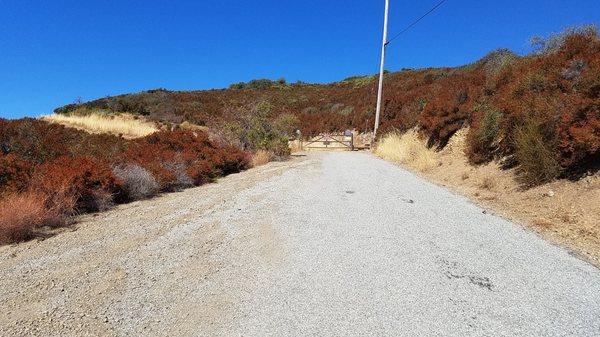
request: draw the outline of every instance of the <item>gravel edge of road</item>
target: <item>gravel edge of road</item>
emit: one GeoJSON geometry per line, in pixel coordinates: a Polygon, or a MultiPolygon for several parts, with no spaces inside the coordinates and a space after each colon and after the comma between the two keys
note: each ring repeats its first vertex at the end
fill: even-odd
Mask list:
{"type": "Polygon", "coordinates": [[[565,250],[574,257],[595,267],[600,270],[600,261],[594,259],[585,255],[576,248],[571,246],[566,243],[554,239],[549,235],[537,230],[530,220],[511,214],[510,211],[502,208],[484,200],[479,200],[472,196],[462,192],[456,187],[433,179],[425,174],[414,169],[408,166],[383,159],[371,152],[368,153],[377,159],[399,167],[405,170],[416,177],[436,186],[446,190],[458,197],[463,198],[472,204],[483,209],[488,213],[502,218],[518,225],[527,232],[531,232],[550,244],[565,250]]]}

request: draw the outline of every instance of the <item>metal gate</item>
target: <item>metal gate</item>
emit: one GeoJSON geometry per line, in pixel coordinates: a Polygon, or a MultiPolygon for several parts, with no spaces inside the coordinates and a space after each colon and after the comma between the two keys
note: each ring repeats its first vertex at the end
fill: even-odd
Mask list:
{"type": "Polygon", "coordinates": [[[302,142],[302,149],[309,151],[319,151],[317,150],[326,151],[331,151],[335,150],[342,151],[350,151],[354,150],[353,140],[353,136],[352,132],[347,132],[343,134],[329,134],[325,133],[315,137],[306,142],[302,142]]]}

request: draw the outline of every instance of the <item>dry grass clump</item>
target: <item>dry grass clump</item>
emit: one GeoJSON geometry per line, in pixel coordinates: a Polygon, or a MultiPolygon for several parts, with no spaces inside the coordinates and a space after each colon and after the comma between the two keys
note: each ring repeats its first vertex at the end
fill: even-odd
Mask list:
{"type": "Polygon", "coordinates": [[[255,167],[264,165],[271,161],[272,157],[272,155],[269,151],[263,150],[258,150],[257,152],[252,155],[251,162],[252,166],[255,167]]]}
{"type": "Polygon", "coordinates": [[[390,133],[383,137],[379,143],[375,152],[377,156],[389,161],[409,166],[420,172],[426,172],[437,166],[436,154],[434,150],[427,148],[424,141],[420,139],[417,130],[411,130],[403,134],[395,133],[390,133]]]}
{"type": "Polygon", "coordinates": [[[50,197],[39,191],[29,191],[17,194],[12,194],[0,200],[0,245],[27,240],[35,237],[40,228],[47,226],[54,227],[62,225],[65,221],[69,212],[72,212],[75,204],[75,199],[63,193],[58,192],[55,196],[50,197]]]}
{"type": "Polygon", "coordinates": [[[554,225],[552,222],[546,219],[542,218],[538,218],[533,220],[533,224],[536,226],[547,230],[552,228],[554,225]]]}
{"type": "Polygon", "coordinates": [[[182,122],[184,123],[179,124],[179,127],[184,130],[195,131],[209,132],[209,128],[208,127],[194,124],[187,121],[182,122]]]}
{"type": "Polygon", "coordinates": [[[293,153],[294,153],[302,151],[302,147],[301,142],[300,140],[292,140],[294,141],[289,141],[289,146],[292,154],[293,153]]]}
{"type": "Polygon", "coordinates": [[[0,202],[0,244],[22,241],[30,238],[34,236],[33,231],[38,227],[45,222],[48,216],[44,207],[45,199],[42,194],[30,193],[9,195],[0,202]]]}
{"type": "Polygon", "coordinates": [[[43,116],[42,119],[49,122],[80,129],[92,133],[107,133],[121,135],[127,138],[137,138],[146,136],[158,131],[154,123],[143,120],[130,115],[124,114],[111,116],[111,115],[94,114],[84,115],[66,115],[52,114],[54,115],[43,116]]]}
{"type": "Polygon", "coordinates": [[[496,187],[496,183],[495,179],[489,176],[486,176],[482,178],[478,185],[479,188],[486,190],[492,190],[496,187]]]}

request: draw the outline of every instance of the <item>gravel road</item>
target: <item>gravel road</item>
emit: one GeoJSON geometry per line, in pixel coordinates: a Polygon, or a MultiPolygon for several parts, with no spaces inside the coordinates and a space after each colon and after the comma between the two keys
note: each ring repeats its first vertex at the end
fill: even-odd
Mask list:
{"type": "Polygon", "coordinates": [[[282,163],[274,163],[222,179],[217,183],[118,207],[110,212],[82,218],[76,227],[44,240],[0,248],[0,335],[74,336],[79,335],[152,336],[179,335],[212,336],[375,335],[438,336],[600,336],[600,270],[568,252],[440,187],[366,153],[317,153],[282,163]]]}

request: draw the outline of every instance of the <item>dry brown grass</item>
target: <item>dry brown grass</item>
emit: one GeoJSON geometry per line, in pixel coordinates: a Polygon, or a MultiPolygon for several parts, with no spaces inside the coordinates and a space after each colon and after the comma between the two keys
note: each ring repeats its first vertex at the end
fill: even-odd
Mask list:
{"type": "Polygon", "coordinates": [[[184,130],[197,131],[208,132],[210,131],[208,127],[204,126],[202,126],[188,122],[189,121],[184,121],[183,123],[179,124],[179,127],[184,130]]]}
{"type": "Polygon", "coordinates": [[[496,186],[496,182],[493,177],[488,176],[484,176],[480,181],[478,187],[485,190],[493,190],[496,186]]]}
{"type": "Polygon", "coordinates": [[[253,168],[254,167],[256,167],[267,164],[271,161],[272,155],[269,151],[262,150],[258,150],[257,152],[252,155],[252,160],[251,160],[253,168]]]}
{"type": "Polygon", "coordinates": [[[0,245],[22,241],[30,239],[36,236],[36,232],[42,227],[47,226],[56,227],[62,225],[65,219],[66,211],[73,208],[74,204],[74,198],[63,198],[59,196],[54,196],[50,199],[41,193],[33,191],[29,191],[24,193],[9,195],[0,201],[0,245]]]}
{"type": "Polygon", "coordinates": [[[302,151],[302,149],[301,142],[297,140],[292,140],[294,141],[289,141],[289,146],[292,154],[293,153],[294,153],[302,151]]]}
{"type": "Polygon", "coordinates": [[[540,218],[533,220],[533,224],[536,226],[544,229],[547,230],[548,230],[555,226],[554,225],[553,223],[546,219],[540,218]]]}
{"type": "Polygon", "coordinates": [[[576,223],[576,218],[572,215],[569,213],[565,212],[560,215],[559,214],[559,218],[562,222],[567,224],[576,223]]]}
{"type": "Polygon", "coordinates": [[[419,172],[426,172],[439,165],[438,164],[437,156],[435,151],[426,147],[425,143],[419,136],[417,130],[412,130],[403,134],[395,133],[391,133],[383,137],[378,144],[375,152],[377,156],[392,162],[408,166],[419,172]]]}
{"type": "Polygon", "coordinates": [[[136,138],[143,137],[158,131],[154,123],[127,114],[115,115],[109,115],[93,114],[78,116],[80,115],[64,115],[52,114],[54,115],[43,116],[42,119],[49,122],[79,129],[92,133],[108,133],[117,135],[121,135],[126,138],[136,138]]]}

